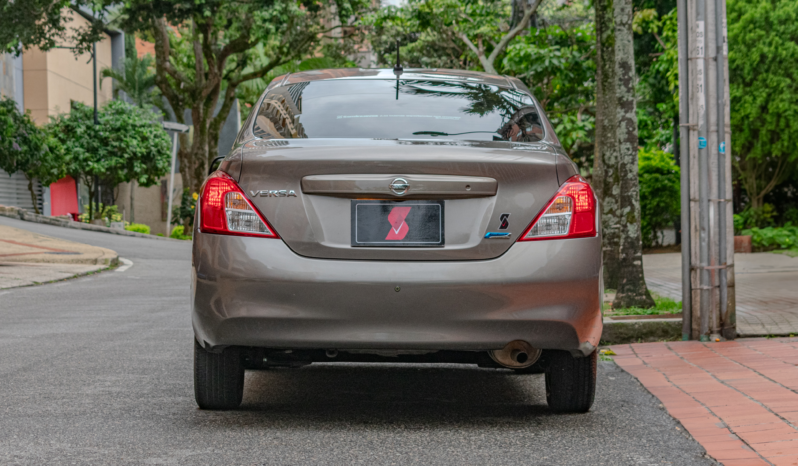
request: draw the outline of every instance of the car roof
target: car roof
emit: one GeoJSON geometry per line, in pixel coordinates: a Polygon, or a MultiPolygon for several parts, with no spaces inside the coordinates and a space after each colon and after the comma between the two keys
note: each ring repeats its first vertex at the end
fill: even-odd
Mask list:
{"type": "MultiPolygon", "coordinates": [[[[340,68],[342,69],[324,69],[285,74],[274,78],[267,89],[298,83],[325,80],[343,80],[358,79],[393,80],[397,79],[393,69],[340,68]]],[[[404,80],[413,79],[424,79],[428,80],[477,82],[516,88],[520,82],[515,78],[482,72],[461,70],[408,68],[404,69],[400,79],[404,80]]]]}

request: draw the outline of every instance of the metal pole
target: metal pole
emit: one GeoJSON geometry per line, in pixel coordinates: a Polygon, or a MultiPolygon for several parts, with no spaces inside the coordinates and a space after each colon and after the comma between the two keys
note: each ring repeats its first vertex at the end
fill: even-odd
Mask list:
{"type": "Polygon", "coordinates": [[[717,150],[718,172],[718,201],[717,205],[718,213],[718,250],[719,280],[720,317],[724,329],[726,326],[728,297],[727,278],[727,253],[726,178],[726,147],[725,104],[725,74],[724,51],[725,27],[724,0],[715,0],[715,30],[717,53],[716,51],[717,99],[717,135],[718,145],[717,150]]]}
{"type": "Polygon", "coordinates": [[[682,300],[683,315],[682,340],[690,340],[692,331],[691,249],[690,180],[689,133],[689,101],[688,64],[689,42],[688,36],[689,30],[687,10],[687,0],[679,0],[677,6],[678,35],[679,99],[679,106],[680,168],[681,198],[681,249],[682,271],[682,300]]]}
{"type": "Polygon", "coordinates": [[[165,236],[169,237],[171,233],[171,226],[172,204],[174,181],[174,177],[176,161],[177,145],[177,133],[173,131],[173,144],[171,161],[171,165],[170,180],[168,188],[168,198],[167,217],[166,232],[165,236]]]}
{"type": "MultiPolygon", "coordinates": [[[[93,102],[94,110],[93,114],[94,118],[94,125],[99,125],[98,115],[97,82],[97,62],[96,57],[97,53],[96,48],[96,41],[93,45],[92,53],[93,73],[93,102]]],[[[95,200],[97,208],[99,209],[100,203],[100,199],[99,178],[96,174],[94,177],[95,185],[95,200]]]]}
{"type": "Polygon", "coordinates": [[[710,297],[711,291],[709,271],[707,268],[709,264],[709,174],[707,136],[706,85],[706,30],[705,26],[706,10],[706,0],[698,0],[696,16],[698,60],[696,60],[697,70],[699,129],[698,133],[699,139],[698,151],[699,173],[699,264],[700,286],[700,341],[708,341],[710,309],[710,297]]]}

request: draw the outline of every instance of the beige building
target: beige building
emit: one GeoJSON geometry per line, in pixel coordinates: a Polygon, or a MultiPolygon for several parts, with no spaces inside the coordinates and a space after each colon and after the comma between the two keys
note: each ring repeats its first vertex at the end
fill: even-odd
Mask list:
{"type": "MultiPolygon", "coordinates": [[[[48,123],[50,116],[69,111],[72,100],[93,106],[93,83],[91,55],[87,53],[77,56],[69,49],[60,48],[44,52],[35,48],[23,53],[24,105],[38,125],[48,123]]],[[[122,33],[112,35],[109,31],[101,42],[97,42],[98,106],[112,99],[112,81],[109,77],[103,81],[100,77],[101,70],[119,63],[124,56],[124,41],[122,33]],[[118,57],[114,56],[112,42],[118,42],[122,52],[118,57]],[[115,36],[121,38],[114,41],[115,36]]],[[[83,27],[89,22],[80,14],[70,9],[65,9],[65,15],[71,18],[70,27],[83,27]]],[[[63,44],[68,47],[73,44],[63,44]]]]}

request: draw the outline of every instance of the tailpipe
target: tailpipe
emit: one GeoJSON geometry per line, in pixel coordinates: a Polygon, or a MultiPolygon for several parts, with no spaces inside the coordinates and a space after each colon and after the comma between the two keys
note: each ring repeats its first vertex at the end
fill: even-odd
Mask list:
{"type": "Polygon", "coordinates": [[[542,353],[541,349],[535,348],[525,341],[520,340],[516,340],[509,343],[501,350],[491,350],[488,352],[491,358],[497,363],[507,368],[518,369],[526,368],[532,366],[540,357],[542,353]]]}

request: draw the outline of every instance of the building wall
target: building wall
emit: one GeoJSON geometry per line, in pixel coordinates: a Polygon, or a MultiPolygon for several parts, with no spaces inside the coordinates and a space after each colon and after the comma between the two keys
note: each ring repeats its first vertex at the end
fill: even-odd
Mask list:
{"type": "MultiPolygon", "coordinates": [[[[31,115],[36,123],[41,125],[48,122],[50,116],[69,111],[72,101],[78,101],[88,105],[93,105],[93,79],[91,57],[88,53],[75,56],[70,49],[53,49],[47,52],[36,49],[31,49],[23,53],[24,93],[25,108],[31,111],[31,115]]],[[[102,81],[99,76],[103,68],[112,66],[112,49],[111,38],[106,35],[102,41],[97,43],[98,104],[101,106],[112,98],[112,81],[109,77],[102,81]]],[[[70,9],[65,9],[63,13],[71,18],[70,27],[80,27],[88,24],[87,20],[70,9]]]]}
{"type": "MultiPolygon", "coordinates": [[[[168,176],[164,176],[159,184],[149,187],[142,187],[135,184],[134,193],[133,212],[130,208],[130,189],[131,183],[120,183],[116,204],[126,221],[144,224],[150,226],[152,234],[166,234],[166,222],[165,217],[167,200],[165,196],[168,184],[168,176]]],[[[182,193],[182,179],[178,172],[175,177],[173,203],[173,209],[180,204],[182,193]]]]}

